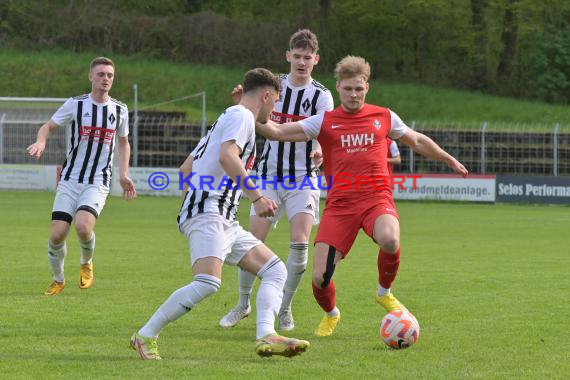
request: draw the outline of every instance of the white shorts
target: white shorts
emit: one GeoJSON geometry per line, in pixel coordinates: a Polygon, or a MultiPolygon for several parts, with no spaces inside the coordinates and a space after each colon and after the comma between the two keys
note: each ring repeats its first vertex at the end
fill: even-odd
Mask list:
{"type": "Polygon", "coordinates": [[[199,258],[212,257],[217,257],[223,262],[232,265],[237,265],[248,251],[263,243],[241,227],[237,221],[230,222],[219,214],[215,213],[203,213],[192,217],[184,222],[180,228],[181,232],[185,235],[189,242],[191,260],[192,266],[199,258]]]}
{"type": "MultiPolygon", "coordinates": [[[[277,214],[273,217],[268,219],[275,223],[286,213],[289,221],[296,215],[300,213],[306,213],[313,216],[313,225],[319,224],[320,189],[314,190],[305,186],[301,189],[285,189],[278,183],[276,190],[272,184],[268,184],[264,190],[260,185],[259,189],[262,195],[275,201],[278,207],[277,214]]],[[[256,215],[253,203],[250,210],[250,216],[256,215]]],[[[314,187],[317,188],[316,180],[314,187]]]]}
{"type": "MultiPolygon", "coordinates": [[[[87,211],[98,217],[102,211],[109,193],[109,188],[103,185],[85,184],[61,180],[58,184],[52,210],[52,219],[54,219],[54,215],[66,214],[73,219],[77,211],[82,210],[87,211]]],[[[67,217],[56,217],[56,220],[61,220],[67,217]]]]}

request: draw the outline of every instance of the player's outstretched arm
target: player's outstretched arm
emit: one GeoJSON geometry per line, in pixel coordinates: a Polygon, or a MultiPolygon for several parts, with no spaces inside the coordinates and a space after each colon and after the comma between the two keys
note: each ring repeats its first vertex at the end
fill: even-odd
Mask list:
{"type": "Polygon", "coordinates": [[[468,172],[466,168],[456,159],[440,147],[429,137],[423,134],[410,129],[408,129],[406,133],[398,140],[407,145],[416,152],[424,156],[437,161],[445,163],[456,173],[460,174],[464,177],[467,176],[468,172]]]}
{"type": "Polygon", "coordinates": [[[39,159],[44,152],[47,141],[50,136],[52,132],[58,125],[51,119],[45,123],[38,131],[36,142],[32,144],[27,147],[27,151],[29,155],[37,159],[39,159]]]}
{"type": "Polygon", "coordinates": [[[285,123],[279,125],[270,120],[265,123],[256,122],[256,133],[270,140],[280,141],[303,142],[307,141],[310,139],[305,133],[300,123],[296,122],[285,123]]]}
{"type": "Polygon", "coordinates": [[[126,200],[131,200],[136,197],[136,190],[133,182],[128,174],[130,154],[131,151],[127,136],[122,137],[120,136],[118,137],[119,159],[119,164],[120,184],[123,190],[123,195],[126,200]]]}
{"type": "Polygon", "coordinates": [[[219,161],[221,166],[228,175],[243,191],[253,203],[257,215],[261,217],[273,217],[277,208],[276,203],[272,200],[263,196],[262,194],[250,178],[244,181],[248,174],[239,156],[241,153],[241,149],[234,140],[223,142],[221,147],[219,161]]]}

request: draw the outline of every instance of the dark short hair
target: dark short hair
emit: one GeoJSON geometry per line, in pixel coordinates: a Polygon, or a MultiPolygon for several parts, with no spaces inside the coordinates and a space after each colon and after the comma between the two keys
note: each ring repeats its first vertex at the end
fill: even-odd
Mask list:
{"type": "Polygon", "coordinates": [[[256,68],[251,70],[250,70],[245,74],[243,84],[243,92],[246,93],[261,87],[270,87],[274,88],[278,92],[280,92],[280,79],[274,74],[270,71],[264,68],[256,68]]]}
{"type": "Polygon", "coordinates": [[[317,53],[319,48],[318,45],[318,41],[317,37],[311,30],[307,29],[300,29],[291,36],[289,42],[289,50],[298,49],[298,48],[303,49],[308,49],[312,51],[312,53],[317,53]]]}
{"type": "Polygon", "coordinates": [[[97,57],[93,59],[90,64],[90,69],[92,69],[97,65],[109,65],[115,68],[114,62],[110,59],[106,57],[97,57]]]}

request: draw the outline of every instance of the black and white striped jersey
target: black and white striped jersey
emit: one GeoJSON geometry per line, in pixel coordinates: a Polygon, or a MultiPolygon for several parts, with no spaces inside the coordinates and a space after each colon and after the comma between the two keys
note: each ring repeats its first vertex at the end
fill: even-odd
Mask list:
{"type": "MultiPolygon", "coordinates": [[[[280,181],[283,177],[298,178],[305,176],[316,177],[317,170],[309,156],[314,147],[318,144],[316,140],[305,142],[281,142],[266,140],[263,150],[256,165],[256,173],[258,177],[273,179],[275,175],[280,181]]],[[[310,116],[334,109],[332,94],[323,85],[313,79],[305,86],[295,87],[290,83],[288,73],[281,76],[281,93],[280,100],[276,103],[274,111],[271,116],[272,120],[280,124],[292,121],[297,121],[310,116]]]]}
{"type": "Polygon", "coordinates": [[[62,167],[61,180],[87,184],[96,184],[109,187],[111,182],[112,163],[116,132],[121,137],[128,136],[129,131],[128,122],[128,107],[123,103],[111,98],[105,103],[98,103],[93,100],[90,94],[69,98],[56,112],[51,118],[54,123],[62,127],[70,127],[70,138],[67,142],[67,157],[62,167]]]}
{"type": "MultiPolygon", "coordinates": [[[[209,212],[218,213],[230,221],[235,220],[242,193],[241,187],[235,186],[233,181],[226,173],[219,161],[221,147],[224,142],[234,140],[241,150],[240,157],[246,170],[252,169],[256,154],[255,137],[255,123],[254,116],[250,110],[241,105],[237,105],[228,108],[216,121],[206,136],[201,139],[198,145],[191,154],[194,158],[190,180],[192,185],[188,190],[179,213],[179,221],[180,225],[188,219],[200,214],[209,212]]],[[[243,186],[243,177],[239,183],[243,186]]]]}

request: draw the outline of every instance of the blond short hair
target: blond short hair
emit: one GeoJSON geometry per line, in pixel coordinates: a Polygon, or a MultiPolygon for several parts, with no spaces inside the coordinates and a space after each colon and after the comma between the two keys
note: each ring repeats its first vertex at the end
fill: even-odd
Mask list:
{"type": "Polygon", "coordinates": [[[95,66],[100,65],[109,65],[115,68],[114,62],[110,59],[106,57],[97,57],[93,59],[90,64],[90,69],[93,69],[95,66]]]}
{"type": "Polygon", "coordinates": [[[341,61],[339,61],[336,66],[334,72],[335,77],[338,82],[344,79],[351,78],[357,76],[363,76],[366,82],[369,80],[371,72],[370,65],[364,58],[355,56],[349,56],[344,57],[341,61]]]}

